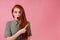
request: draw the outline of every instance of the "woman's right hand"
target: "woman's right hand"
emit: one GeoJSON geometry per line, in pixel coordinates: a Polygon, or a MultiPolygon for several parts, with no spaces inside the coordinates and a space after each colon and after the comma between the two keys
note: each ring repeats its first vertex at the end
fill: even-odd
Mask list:
{"type": "Polygon", "coordinates": [[[26,27],[27,29],[28,23],[25,27],[20,30],[19,30],[21,34],[26,32],[26,27]]]}

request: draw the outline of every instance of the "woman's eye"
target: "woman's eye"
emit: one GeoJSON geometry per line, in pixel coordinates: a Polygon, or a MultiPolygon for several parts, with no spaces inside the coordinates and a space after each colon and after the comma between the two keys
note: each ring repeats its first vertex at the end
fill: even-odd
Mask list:
{"type": "Polygon", "coordinates": [[[21,13],[21,11],[18,12],[21,13]]]}

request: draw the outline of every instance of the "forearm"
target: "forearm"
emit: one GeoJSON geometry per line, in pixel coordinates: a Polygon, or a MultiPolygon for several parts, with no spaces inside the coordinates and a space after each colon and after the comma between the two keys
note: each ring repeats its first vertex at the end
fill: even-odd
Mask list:
{"type": "Polygon", "coordinates": [[[21,31],[18,31],[18,32],[10,37],[7,38],[7,40],[15,40],[21,33],[21,31]]]}

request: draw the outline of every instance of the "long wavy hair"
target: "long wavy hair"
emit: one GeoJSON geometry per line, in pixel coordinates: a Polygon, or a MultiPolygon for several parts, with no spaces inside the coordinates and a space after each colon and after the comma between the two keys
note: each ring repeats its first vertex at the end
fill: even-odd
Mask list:
{"type": "MultiPolygon", "coordinates": [[[[19,30],[25,27],[27,24],[28,23],[26,18],[24,8],[20,5],[15,5],[12,9],[12,14],[14,18],[13,11],[14,13],[14,8],[19,8],[21,10],[21,14],[19,18],[18,17],[19,20],[19,24],[20,22],[19,26],[19,30]]],[[[26,29],[27,31],[24,33],[19,36],[25,37],[24,38],[24,40],[27,40],[28,36],[28,26],[26,29]]]]}

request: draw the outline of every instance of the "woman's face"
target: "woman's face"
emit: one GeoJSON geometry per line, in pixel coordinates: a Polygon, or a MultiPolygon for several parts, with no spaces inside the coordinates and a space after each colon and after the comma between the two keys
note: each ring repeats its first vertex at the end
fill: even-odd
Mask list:
{"type": "Polygon", "coordinates": [[[14,16],[14,18],[20,17],[21,13],[21,10],[18,8],[14,8],[13,14],[14,16]]]}

